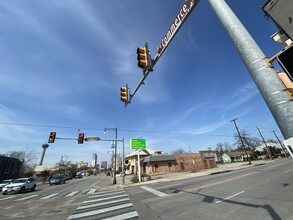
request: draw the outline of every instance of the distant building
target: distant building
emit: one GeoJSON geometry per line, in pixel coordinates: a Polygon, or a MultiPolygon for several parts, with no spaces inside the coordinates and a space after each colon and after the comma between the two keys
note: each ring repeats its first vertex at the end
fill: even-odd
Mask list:
{"type": "Polygon", "coordinates": [[[93,169],[94,168],[97,166],[97,155],[95,152],[92,157],[91,165],[93,169]]]}
{"type": "Polygon", "coordinates": [[[101,164],[101,169],[107,169],[108,167],[108,161],[102,161],[101,164]]]}
{"type": "Polygon", "coordinates": [[[22,162],[19,159],[10,157],[2,156],[0,156],[0,180],[9,179],[19,178],[18,177],[18,176],[22,162]]]}
{"type": "Polygon", "coordinates": [[[77,165],[77,168],[88,167],[88,163],[86,162],[80,161],[82,162],[76,162],[75,165],[77,165]]]}

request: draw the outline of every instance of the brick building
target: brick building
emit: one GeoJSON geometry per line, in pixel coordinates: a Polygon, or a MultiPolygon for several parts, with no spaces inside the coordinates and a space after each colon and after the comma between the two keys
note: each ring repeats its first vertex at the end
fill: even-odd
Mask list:
{"type": "Polygon", "coordinates": [[[198,171],[204,169],[208,169],[216,167],[216,163],[213,151],[201,151],[198,153],[189,153],[170,155],[165,154],[155,155],[150,155],[142,159],[141,162],[142,172],[148,174],[177,172],[192,171],[198,171]]]}

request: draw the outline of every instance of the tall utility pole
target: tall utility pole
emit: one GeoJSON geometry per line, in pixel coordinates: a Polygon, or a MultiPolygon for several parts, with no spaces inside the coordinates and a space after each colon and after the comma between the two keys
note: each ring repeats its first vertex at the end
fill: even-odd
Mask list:
{"type": "Polygon", "coordinates": [[[259,127],[257,127],[257,129],[263,141],[263,143],[264,143],[268,153],[271,160],[273,160],[271,153],[268,146],[267,145],[263,136],[259,127]]]}
{"type": "Polygon", "coordinates": [[[245,147],[240,133],[238,127],[236,123],[237,118],[232,119],[230,122],[233,122],[237,131],[239,138],[241,142],[242,147],[244,150],[247,157],[247,161],[248,160],[250,165],[251,165],[251,161],[249,157],[245,147]]]}
{"type": "Polygon", "coordinates": [[[115,149],[114,153],[115,151],[114,156],[115,156],[114,160],[114,173],[113,177],[114,176],[113,180],[113,184],[116,184],[117,183],[116,178],[116,165],[117,149],[117,135],[118,131],[117,127],[115,128],[105,128],[104,131],[105,134],[107,130],[114,130],[115,132],[115,149]]]}
{"type": "Polygon", "coordinates": [[[274,130],[271,132],[273,132],[278,141],[280,145],[283,150],[284,153],[287,158],[288,156],[283,145],[276,134],[274,130]]]}
{"type": "Polygon", "coordinates": [[[242,59],[255,83],[263,97],[277,123],[284,138],[287,139],[293,137],[293,103],[291,98],[290,98],[285,90],[286,88],[278,76],[276,70],[272,69],[265,59],[266,57],[262,51],[236,16],[226,3],[224,0],[208,0],[233,43],[242,59]]]}

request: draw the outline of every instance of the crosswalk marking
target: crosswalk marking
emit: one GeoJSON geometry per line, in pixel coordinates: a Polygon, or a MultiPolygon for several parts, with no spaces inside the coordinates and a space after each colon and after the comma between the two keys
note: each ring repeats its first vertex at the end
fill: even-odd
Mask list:
{"type": "Polygon", "coordinates": [[[49,199],[59,194],[60,193],[54,193],[52,194],[41,198],[42,200],[49,199]]]}
{"type": "Polygon", "coordinates": [[[135,211],[132,212],[123,214],[108,218],[102,219],[103,220],[122,220],[129,219],[131,218],[138,217],[138,213],[135,211]]]}
{"type": "Polygon", "coordinates": [[[106,195],[118,193],[120,193],[124,192],[122,193],[126,192],[122,189],[118,189],[120,190],[110,191],[101,191],[93,193],[95,195],[106,195]]]}
{"type": "Polygon", "coordinates": [[[2,198],[1,197],[0,201],[11,199],[16,197],[18,196],[10,196],[2,198]]]}
{"type": "Polygon", "coordinates": [[[120,192],[115,192],[103,194],[96,194],[92,196],[88,197],[91,198],[97,198],[111,195],[115,195],[120,194],[125,192],[121,191],[118,191],[120,192]]]}
{"type": "Polygon", "coordinates": [[[70,197],[75,195],[80,191],[74,191],[70,193],[65,196],[66,197],[70,197]]]}
{"type": "Polygon", "coordinates": [[[115,196],[102,198],[98,199],[90,200],[82,202],[83,204],[88,203],[97,202],[101,201],[115,198],[125,197],[128,196],[124,194],[124,195],[115,196]]]}
{"type": "Polygon", "coordinates": [[[15,201],[22,201],[27,200],[34,197],[37,197],[39,195],[33,195],[29,196],[22,198],[14,200],[15,201]]]}
{"type": "Polygon", "coordinates": [[[125,204],[116,206],[113,206],[111,207],[98,210],[91,211],[77,214],[74,214],[68,217],[68,220],[73,219],[81,218],[83,217],[87,217],[99,214],[102,214],[103,213],[112,211],[125,208],[134,206],[131,204],[133,203],[129,203],[125,204]]]}
{"type": "Polygon", "coordinates": [[[124,198],[126,199],[120,199],[112,201],[105,202],[96,204],[86,205],[78,207],[77,210],[87,209],[90,208],[97,207],[105,205],[114,204],[112,203],[117,203],[125,201],[129,201],[129,198],[124,198]]]}

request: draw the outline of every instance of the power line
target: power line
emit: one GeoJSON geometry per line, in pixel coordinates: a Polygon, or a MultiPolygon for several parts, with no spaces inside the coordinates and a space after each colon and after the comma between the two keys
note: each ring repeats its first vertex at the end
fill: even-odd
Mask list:
{"type": "MultiPolygon", "coordinates": [[[[8,122],[4,122],[0,121],[0,124],[16,126],[23,126],[34,127],[53,128],[67,129],[80,130],[97,130],[104,131],[104,128],[96,128],[80,127],[62,126],[54,125],[50,125],[32,124],[20,123],[8,122]]],[[[141,133],[160,134],[179,135],[187,135],[206,136],[226,137],[233,137],[232,135],[218,134],[213,135],[211,134],[207,134],[187,133],[183,132],[163,131],[149,131],[137,130],[119,129],[120,132],[124,132],[141,133]]]]}

